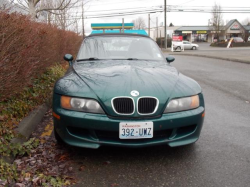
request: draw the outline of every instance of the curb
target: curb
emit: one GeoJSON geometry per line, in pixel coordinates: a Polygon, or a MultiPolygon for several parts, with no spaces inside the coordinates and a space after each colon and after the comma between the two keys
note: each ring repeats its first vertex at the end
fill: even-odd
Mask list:
{"type": "Polygon", "coordinates": [[[187,56],[191,56],[202,57],[216,59],[229,61],[242,63],[249,64],[250,64],[250,60],[245,60],[230,58],[221,57],[208,55],[201,54],[197,54],[183,53],[174,53],[170,51],[165,50],[161,50],[165,53],[168,53],[170,55],[174,55],[187,56]]]}
{"type": "Polygon", "coordinates": [[[227,58],[215,56],[206,55],[198,54],[186,54],[188,53],[183,54],[169,53],[169,55],[178,55],[182,56],[180,55],[187,56],[193,56],[202,57],[216,59],[230,61],[237,62],[241,63],[250,64],[250,61],[248,60],[244,60],[231,58],[227,58]]]}
{"type": "MultiPolygon", "coordinates": [[[[30,137],[35,128],[41,121],[46,112],[48,111],[49,107],[47,104],[42,104],[44,105],[41,105],[37,108],[29,113],[27,117],[23,118],[23,119],[19,124],[17,129],[14,130],[21,136],[12,139],[11,142],[12,143],[21,143],[21,144],[27,141],[30,137]]],[[[12,154],[11,156],[7,157],[3,157],[3,159],[4,161],[12,164],[15,158],[12,154]]]]}

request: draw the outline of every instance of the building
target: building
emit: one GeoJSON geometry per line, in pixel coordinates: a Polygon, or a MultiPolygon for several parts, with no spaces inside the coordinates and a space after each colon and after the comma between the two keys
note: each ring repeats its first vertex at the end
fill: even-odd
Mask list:
{"type": "MultiPolygon", "coordinates": [[[[167,33],[168,37],[172,37],[172,33],[178,34],[183,36],[183,40],[187,40],[191,42],[199,42],[201,41],[214,42],[218,40],[224,40],[228,39],[232,37],[240,37],[244,39],[245,40],[249,37],[250,31],[250,26],[244,26],[236,19],[230,21],[224,26],[222,26],[218,32],[214,26],[187,26],[171,27],[167,27],[167,33]],[[218,34],[219,38],[216,38],[218,34]]],[[[150,37],[156,40],[157,30],[156,28],[152,28],[150,33],[150,37]]],[[[161,37],[164,37],[164,27],[159,27],[158,32],[158,37],[160,37],[159,31],[161,33],[161,37]]]]}

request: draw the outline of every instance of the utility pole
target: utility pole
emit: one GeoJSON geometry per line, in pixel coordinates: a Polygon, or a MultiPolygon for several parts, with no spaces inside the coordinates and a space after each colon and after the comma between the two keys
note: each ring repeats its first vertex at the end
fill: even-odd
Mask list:
{"type": "Polygon", "coordinates": [[[79,35],[78,30],[78,24],[77,20],[75,21],[76,27],[76,31],[77,35],[79,35]]]}
{"type": "Polygon", "coordinates": [[[164,32],[164,44],[165,44],[164,48],[167,49],[167,8],[166,4],[167,6],[167,2],[168,1],[164,0],[164,25],[165,23],[164,32]]]}
{"type": "Polygon", "coordinates": [[[124,18],[122,18],[122,33],[124,33],[124,18]]]}
{"type": "Polygon", "coordinates": [[[63,19],[62,24],[62,29],[65,30],[66,30],[66,13],[65,9],[63,10],[62,11],[62,21],[63,19]]]}
{"type": "Polygon", "coordinates": [[[150,38],[150,14],[148,14],[148,34],[150,38]]]}
{"type": "Polygon", "coordinates": [[[156,29],[157,33],[156,36],[156,40],[158,37],[158,17],[156,17],[156,29]]]}
{"type": "Polygon", "coordinates": [[[160,31],[160,47],[162,50],[162,42],[161,33],[161,29],[160,31]]]}
{"type": "Polygon", "coordinates": [[[82,1],[82,28],[83,40],[85,36],[84,20],[84,5],[82,1]]]}

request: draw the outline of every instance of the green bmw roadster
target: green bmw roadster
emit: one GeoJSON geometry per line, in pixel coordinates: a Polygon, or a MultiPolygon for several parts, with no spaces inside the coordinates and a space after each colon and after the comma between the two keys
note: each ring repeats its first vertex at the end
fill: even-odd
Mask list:
{"type": "Polygon", "coordinates": [[[70,66],[65,76],[59,79],[54,86],[53,104],[54,133],[58,142],[64,142],[69,145],[94,149],[105,146],[142,147],[146,146],[161,145],[168,145],[172,147],[185,145],[195,143],[199,138],[203,123],[205,114],[205,109],[204,100],[201,88],[197,82],[177,71],[174,67],[169,64],[175,60],[172,56],[165,58],[161,51],[155,42],[147,36],[131,34],[94,34],[85,38],[81,46],[76,59],[74,60],[72,55],[66,54],[63,58],[69,62],[70,66]]]}

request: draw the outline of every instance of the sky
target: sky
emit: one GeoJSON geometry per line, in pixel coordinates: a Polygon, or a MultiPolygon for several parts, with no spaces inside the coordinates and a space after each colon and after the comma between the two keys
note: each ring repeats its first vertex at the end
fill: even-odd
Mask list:
{"type": "MultiPolygon", "coordinates": [[[[164,0],[91,0],[85,4],[85,32],[90,34],[91,30],[91,23],[121,23],[123,17],[126,23],[140,17],[144,18],[147,26],[148,22],[148,13],[135,15],[110,17],[100,18],[94,18],[90,19],[87,17],[93,16],[97,16],[104,13],[109,14],[116,12],[122,13],[128,11],[133,12],[137,9],[141,10],[157,8],[164,5],[164,0]]],[[[188,8],[191,9],[212,9],[212,6],[216,3],[221,5],[222,9],[226,8],[232,10],[236,8],[250,11],[250,0],[218,0],[214,1],[208,0],[167,0],[167,5],[170,5],[170,8],[174,8],[179,10],[188,8]]],[[[176,26],[208,25],[208,20],[211,19],[212,15],[211,13],[185,12],[167,12],[167,25],[172,23],[176,26]]],[[[223,20],[226,22],[232,19],[237,19],[241,22],[247,18],[250,18],[250,13],[223,13],[223,20]]],[[[150,23],[151,27],[156,27],[156,17],[158,17],[158,21],[159,25],[163,24],[164,20],[164,12],[158,12],[156,13],[151,13],[150,15],[151,19],[150,23]]],[[[80,12],[81,9],[77,10],[80,12]]]]}

